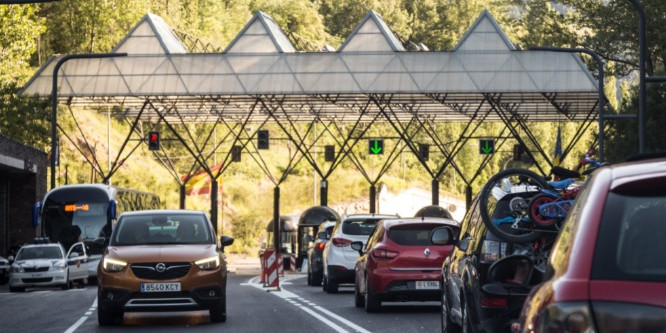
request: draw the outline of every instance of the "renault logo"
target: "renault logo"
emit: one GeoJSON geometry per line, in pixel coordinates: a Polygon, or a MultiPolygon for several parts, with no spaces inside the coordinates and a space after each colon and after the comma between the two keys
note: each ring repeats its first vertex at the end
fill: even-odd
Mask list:
{"type": "Polygon", "coordinates": [[[166,269],[166,265],[163,263],[158,263],[155,267],[156,271],[162,273],[160,272],[164,272],[166,269]]]}
{"type": "Polygon", "coordinates": [[[428,248],[427,247],[424,251],[424,254],[427,258],[430,254],[430,249],[428,248]]]}

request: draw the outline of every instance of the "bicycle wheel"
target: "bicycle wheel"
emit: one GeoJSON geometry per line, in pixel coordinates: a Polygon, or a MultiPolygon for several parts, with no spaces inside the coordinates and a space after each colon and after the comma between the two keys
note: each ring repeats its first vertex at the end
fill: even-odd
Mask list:
{"type": "Polygon", "coordinates": [[[531,198],[541,193],[541,189],[550,187],[544,178],[529,170],[516,168],[504,170],[492,176],[482,189],[479,200],[480,214],[486,227],[499,238],[507,242],[516,243],[531,242],[540,237],[541,233],[537,226],[529,217],[529,202],[531,198]]]}
{"type": "Polygon", "coordinates": [[[543,193],[534,196],[528,203],[529,208],[528,212],[530,219],[538,225],[542,227],[546,227],[550,226],[558,220],[557,218],[542,215],[540,211],[541,205],[555,202],[557,198],[549,194],[543,193]]]}

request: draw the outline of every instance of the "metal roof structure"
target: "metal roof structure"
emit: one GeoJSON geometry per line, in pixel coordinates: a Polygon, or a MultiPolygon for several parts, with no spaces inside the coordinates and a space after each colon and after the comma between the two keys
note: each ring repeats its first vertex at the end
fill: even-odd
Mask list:
{"type": "MultiPolygon", "coordinates": [[[[598,84],[576,53],[520,50],[512,43],[489,12],[484,10],[452,51],[430,51],[424,46],[406,47],[376,12],[370,11],[336,51],[327,46],[317,52],[297,50],[273,19],[258,11],[223,52],[190,53],[174,31],[158,16],[147,13],[113,50],[112,54],[127,53],[118,57],[84,57],[52,56],[21,89],[20,94],[50,96],[54,85],[54,69],[59,69],[56,79],[57,104],[86,107],[108,106],[112,115],[134,120],[124,147],[133,133],[146,140],[140,122],[150,124],[152,130],[165,124],[196,160],[192,169],[203,168],[214,182],[233,159],[232,151],[248,150],[259,128],[268,121],[274,121],[297,149],[278,180],[262,167],[276,186],[274,221],[279,221],[279,185],[302,157],[322,178],[321,205],[326,206],[326,179],[342,160],[349,158],[370,184],[370,210],[374,213],[375,186],[397,157],[408,147],[433,179],[433,204],[438,204],[438,179],[450,165],[467,185],[467,200],[471,202],[471,184],[492,157],[487,155],[474,176],[465,175],[454,159],[482,122],[501,122],[506,126],[497,136],[497,149],[508,139],[518,142],[532,159],[538,154],[551,165],[550,157],[532,134],[529,123],[564,120],[579,123],[577,132],[564,151],[564,156],[598,116],[599,95],[598,84]],[[370,175],[352,150],[374,122],[388,122],[398,135],[394,150],[388,154],[379,174],[370,175]],[[227,124],[230,148],[222,166],[214,176],[210,155],[201,149],[212,135],[201,146],[190,132],[178,134],[177,123],[227,124]],[[321,123],[335,142],[335,157],[323,163],[311,151],[319,137],[308,142],[313,124],[321,123]],[[429,166],[414,140],[418,132],[424,133],[444,157],[439,166],[429,166]],[[467,122],[458,140],[452,144],[442,142],[432,125],[438,122],[467,122]],[[252,133],[247,133],[247,123],[260,124],[252,133]],[[354,123],[346,128],[339,123],[354,123]],[[306,125],[296,129],[297,122],[306,125]]],[[[106,175],[100,165],[96,169],[107,181],[125,160],[118,158],[106,175]]],[[[174,176],[181,186],[181,205],[184,209],[184,184],[174,169],[174,176]]],[[[166,167],[169,163],[167,153],[155,154],[166,167]]],[[[212,205],[211,214],[216,221],[217,207],[212,205]]],[[[250,156],[256,161],[257,148],[250,156]]]]}
{"type": "MultiPolygon", "coordinates": [[[[156,108],[175,108],[186,121],[213,122],[220,118],[243,119],[258,99],[277,102],[292,121],[311,121],[318,117],[340,121],[358,121],[358,109],[367,104],[368,96],[377,96],[393,108],[399,118],[426,117],[435,121],[468,121],[474,113],[488,111],[500,105],[507,106],[511,113],[536,121],[555,121],[564,117],[574,121],[586,120],[597,104],[597,83],[577,54],[517,50],[488,11],[484,11],[452,51],[407,51],[378,14],[371,10],[336,52],[297,52],[284,33],[269,16],[261,12],[255,14],[223,53],[189,53],[164,21],[156,15],[147,14],[111,52],[127,52],[127,57],[88,59],[71,59],[62,65],[58,78],[58,96],[61,103],[86,106],[117,105],[126,117],[136,116],[148,100],[156,108]]],[[[51,58],[21,90],[21,94],[50,95],[57,56],[51,58]]],[[[152,109],[142,112],[142,119],[153,122],[159,118],[152,109]]],[[[376,105],[365,111],[370,120],[379,109],[376,105]]],[[[501,117],[491,112],[485,121],[501,121],[501,117]]]]}

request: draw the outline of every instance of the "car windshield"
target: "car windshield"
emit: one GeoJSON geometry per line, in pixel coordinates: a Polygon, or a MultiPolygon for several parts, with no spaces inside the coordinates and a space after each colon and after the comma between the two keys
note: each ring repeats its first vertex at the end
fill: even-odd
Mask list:
{"type": "Polygon", "coordinates": [[[342,233],[349,235],[362,235],[369,236],[374,229],[376,224],[380,219],[375,219],[369,218],[371,219],[348,219],[343,221],[342,228],[342,233]]]}
{"type": "Polygon", "coordinates": [[[666,273],[666,260],[663,255],[666,251],[666,222],[663,217],[666,212],[666,190],[660,189],[656,191],[643,188],[639,190],[626,191],[619,193],[610,192],[605,205],[599,236],[596,245],[592,274],[592,279],[617,280],[654,281],[662,281],[666,273]]]}
{"type": "Polygon", "coordinates": [[[184,214],[153,214],[149,215],[143,215],[123,216],[118,222],[117,229],[112,237],[111,245],[121,246],[126,245],[185,244],[213,244],[213,238],[209,229],[207,221],[202,215],[184,214]]]}
{"type": "Polygon", "coordinates": [[[38,247],[26,247],[21,249],[18,253],[16,257],[16,261],[24,260],[41,259],[62,259],[63,257],[62,251],[56,246],[42,246],[38,247]]]}

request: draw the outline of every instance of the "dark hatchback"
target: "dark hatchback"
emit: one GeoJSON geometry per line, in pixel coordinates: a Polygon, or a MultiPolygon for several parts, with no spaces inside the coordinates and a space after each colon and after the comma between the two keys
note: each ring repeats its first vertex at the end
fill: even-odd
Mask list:
{"type": "Polygon", "coordinates": [[[323,274],[323,251],[327,242],[330,238],[332,231],[336,224],[336,222],[328,221],[319,225],[316,235],[317,237],[310,247],[308,249],[308,264],[307,271],[308,275],[307,280],[307,284],[313,286],[317,286],[321,285],[323,274]]]}
{"type": "Polygon", "coordinates": [[[504,332],[509,330],[511,322],[518,318],[522,305],[532,285],[542,280],[540,272],[532,270],[518,282],[506,276],[506,271],[516,271],[507,266],[528,262],[533,268],[533,256],[528,249],[529,245],[507,243],[502,241],[486,228],[480,215],[478,195],[473,201],[461,224],[461,237],[451,254],[444,262],[441,269],[442,288],[441,301],[442,332],[504,332]]]}

